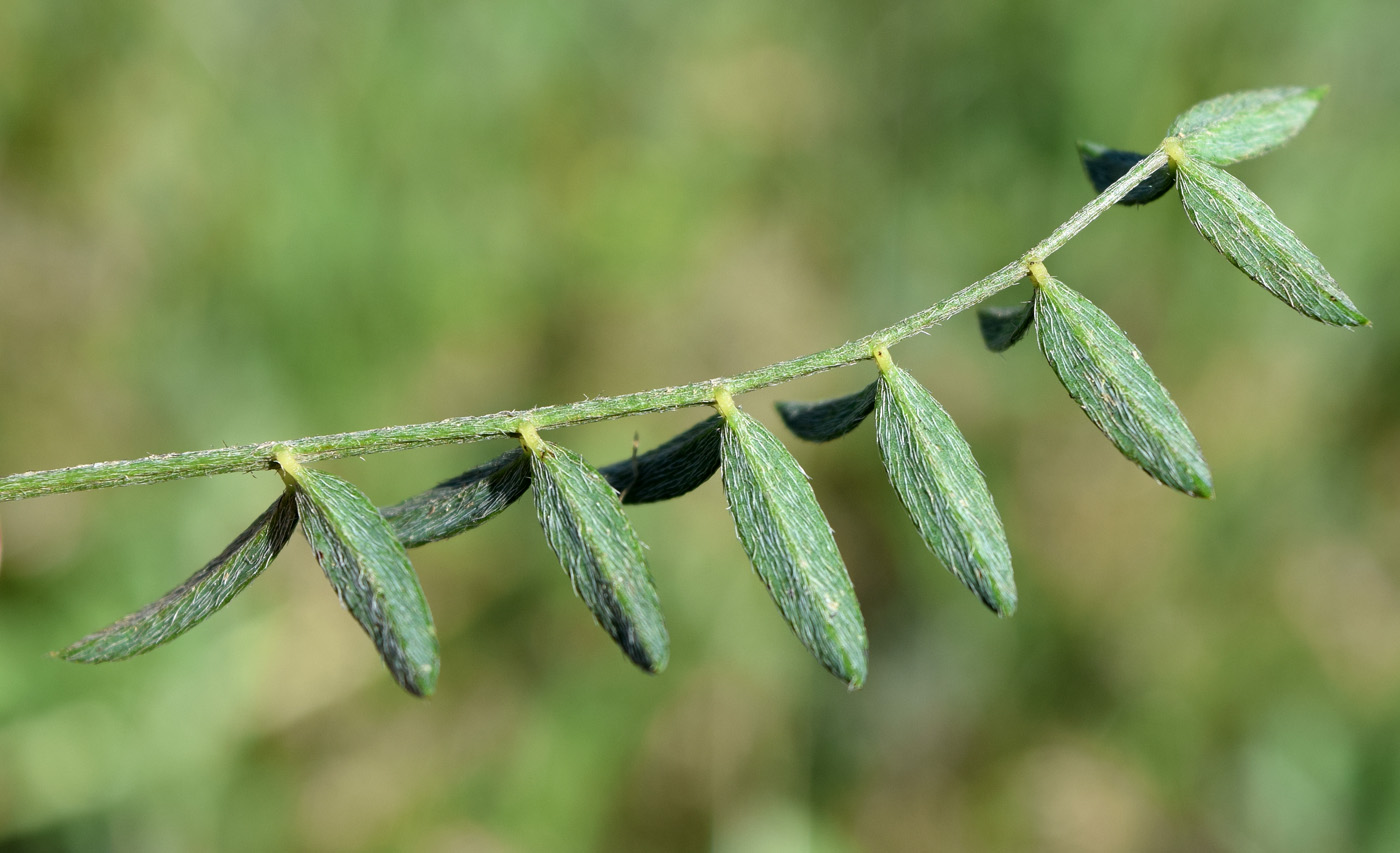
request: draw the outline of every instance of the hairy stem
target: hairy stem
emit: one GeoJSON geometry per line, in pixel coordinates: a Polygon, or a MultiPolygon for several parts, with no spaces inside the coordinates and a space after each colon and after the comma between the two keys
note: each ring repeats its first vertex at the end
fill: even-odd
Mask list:
{"type": "Polygon", "coordinates": [[[263,471],[278,467],[277,456],[284,453],[301,463],[516,435],[527,425],[541,430],[714,403],[721,388],[732,396],[872,358],[874,350],[892,345],[966,310],[1025,278],[1030,264],[1042,262],[1167,161],[1167,154],[1159,147],[1022,257],[925,310],[856,341],[733,376],[660,389],[516,411],[250,445],[168,454],[0,477],[0,502],[45,495],[231,473],[263,471]]]}

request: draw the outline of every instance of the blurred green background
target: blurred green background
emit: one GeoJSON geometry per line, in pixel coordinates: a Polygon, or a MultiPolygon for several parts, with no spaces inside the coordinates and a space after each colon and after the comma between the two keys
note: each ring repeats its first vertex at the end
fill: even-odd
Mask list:
{"type": "MultiPolygon", "coordinates": [[[[1175,200],[1110,212],[1052,260],[1051,270],[1105,308],[1141,347],[1190,420],[1216,475],[1217,499],[1194,502],[1160,487],[1117,455],[1068,399],[1032,344],[989,355],[967,314],[894,353],[956,416],[988,475],[1016,553],[1021,610],[995,620],[926,553],[884,478],[869,425],[833,446],[793,446],[832,522],[863,605],[872,644],[868,686],[849,694],[794,641],[744,559],[715,481],[684,499],[631,512],[652,559],[673,639],[672,667],[658,678],[636,672],[591,621],[544,544],[527,500],[481,530],[414,554],[445,647],[438,695],[416,702],[396,688],[296,537],[278,563],[235,603],[180,641],[134,661],[90,668],[45,654],[159,596],[217,553],[281,488],[271,473],[0,504],[0,851],[117,850],[1317,851],[1400,850],[1400,339],[1396,2],[1084,4],[791,0],[474,0],[470,2],[5,2],[0,13],[0,473],[489,412],[725,375],[848,340],[922,308],[1022,253],[1089,198],[1074,140],[1148,150],[1186,106],[1229,90],[1289,84],[1333,84],[1312,125],[1288,148],[1235,169],[1320,256],[1376,327],[1349,334],[1299,317],[1235,271],[1194,233],[1175,200]]],[[[504,450],[491,442],[327,464],[388,504],[504,450]]],[[[688,411],[551,433],[599,465],[660,442],[704,415],[688,411]]],[[[870,379],[863,365],[742,399],[772,426],[772,401],[847,393],[870,379]]]]}

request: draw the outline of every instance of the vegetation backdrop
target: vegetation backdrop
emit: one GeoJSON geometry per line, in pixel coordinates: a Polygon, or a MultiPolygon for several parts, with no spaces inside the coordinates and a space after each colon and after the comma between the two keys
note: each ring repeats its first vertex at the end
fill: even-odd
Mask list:
{"type": "MultiPolygon", "coordinates": [[[[1148,151],[1191,103],[1234,89],[1330,82],[1333,92],[1296,142],[1236,170],[1318,254],[1375,325],[1352,334],[1303,319],[1250,283],[1196,235],[1174,199],[1108,214],[1053,259],[1052,271],[1104,307],[1141,347],[1186,414],[1215,472],[1217,499],[1195,502],[1159,486],[1121,458],[1072,404],[1033,346],[986,353],[969,314],[897,348],[896,356],[956,417],[989,477],[1015,552],[1021,609],[996,620],[927,553],[884,478],[869,425],[833,446],[792,444],[833,524],[870,626],[869,684],[849,694],[795,642],[745,561],[716,480],[684,499],[630,512],[646,543],[673,638],[672,665],[660,678],[636,672],[576,601],[527,505],[415,557],[444,645],[438,694],[420,702],[396,689],[361,631],[339,606],[300,539],[232,606],[178,642],[126,663],[79,667],[45,655],[163,593],[211,557],[282,487],[272,472],[0,505],[0,850],[1181,850],[1394,850],[1400,843],[1400,245],[1396,238],[1400,4],[1385,2],[1035,4],[1031,2],[507,0],[411,3],[11,1],[0,12],[0,473],[518,408],[724,375],[849,340],[928,305],[1022,253],[1089,198],[1075,139],[1148,151]]],[[[329,464],[387,504],[502,451],[501,441],[329,464]]],[[[691,411],[550,433],[598,465],[661,441],[704,415],[691,411]]],[[[741,399],[773,427],[772,401],[845,394],[871,379],[865,365],[741,399]]]]}

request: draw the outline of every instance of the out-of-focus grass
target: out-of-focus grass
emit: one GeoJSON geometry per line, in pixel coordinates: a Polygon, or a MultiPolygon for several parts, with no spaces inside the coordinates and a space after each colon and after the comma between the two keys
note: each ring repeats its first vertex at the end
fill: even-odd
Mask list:
{"type": "MultiPolygon", "coordinates": [[[[1116,4],[1093,9],[1020,3],[544,2],[521,0],[426,4],[9,2],[0,11],[0,470],[7,472],[506,409],[721,375],[834,344],[921,308],[1022,252],[1087,199],[1074,139],[1150,148],[1179,109],[1223,91],[1287,83],[1334,85],[1312,126],[1286,149],[1236,170],[1321,257],[1376,327],[1349,334],[1298,318],[1242,277],[1195,236],[1173,199],[1105,217],[1053,260],[1052,270],[1116,317],[1171,389],[1211,460],[1220,496],[1207,504],[1168,493],[1119,458],[1066,397],[1031,345],[987,355],[965,316],[896,353],[957,418],[987,472],[1013,542],[1023,606],[1013,620],[994,620],[924,551],[884,480],[868,426],[831,447],[794,446],[835,526],[870,625],[869,685],[849,695],[795,643],[745,563],[716,486],[632,514],[649,550],[673,637],[672,668],[658,679],[635,672],[576,602],[526,508],[414,556],[445,644],[439,695],[421,703],[398,692],[300,544],[227,610],[173,645],[122,665],[75,667],[44,654],[159,595],[215,554],[280,487],[269,474],[0,505],[0,849],[824,850],[1394,850],[1400,838],[1400,387],[1396,138],[1395,3],[1116,4]]],[[[387,503],[500,451],[490,444],[330,465],[387,503]]],[[[663,439],[703,415],[678,413],[551,434],[601,464],[663,439]]],[[[848,392],[869,378],[856,367],[741,401],[771,424],[772,400],[848,392]]]]}

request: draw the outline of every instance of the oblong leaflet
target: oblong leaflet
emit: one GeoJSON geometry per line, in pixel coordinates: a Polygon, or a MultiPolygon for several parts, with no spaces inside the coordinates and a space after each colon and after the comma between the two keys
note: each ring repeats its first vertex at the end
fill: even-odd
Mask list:
{"type": "Polygon", "coordinates": [[[297,524],[296,498],[291,490],[287,490],[222,552],[182,584],[157,601],[101,630],[87,636],[57,653],[63,659],[80,662],[104,662],[124,659],[150,650],[181,635],[227,604],[267,567],[288,541],[297,524]]]}
{"type": "Polygon", "coordinates": [[[1119,450],[1160,482],[1193,496],[1210,497],[1212,490],[1210,474],[1197,442],[1178,409],[1137,350],[1113,321],[1084,297],[1051,277],[1037,284],[1035,302],[1037,336],[1041,350],[1068,392],[1119,450]]]}
{"type": "Polygon", "coordinates": [[[995,306],[979,307],[978,312],[979,330],[988,349],[994,352],[1004,352],[1021,340],[1027,330],[1031,327],[1033,320],[1032,304],[1029,302],[1018,305],[1010,306],[995,306]]]}
{"type": "Polygon", "coordinates": [[[1168,130],[1168,134],[1180,137],[1182,149],[1190,156],[1218,166],[1223,166],[1267,153],[1292,139],[1309,121],[1328,89],[1324,87],[1283,87],[1226,94],[1199,103],[1178,117],[1168,130]]]}
{"type": "MultiPolygon", "coordinates": [[[[1080,141],[1078,147],[1082,165],[1095,190],[1101,193],[1122,177],[1143,159],[1145,155],[1113,149],[1092,142],[1080,141]]],[[[1163,166],[1150,175],[1121,198],[1117,203],[1126,206],[1146,204],[1159,198],[1175,185],[1175,174],[1169,166],[1163,166]]]]}
{"type": "Polygon", "coordinates": [[[477,527],[508,507],[530,488],[530,467],[522,450],[516,448],[460,475],[399,503],[378,510],[389,524],[400,543],[410,548],[447,538],[477,527]]]}
{"type": "Polygon", "coordinates": [[[695,425],[648,452],[601,468],[599,472],[618,493],[623,504],[645,503],[671,499],[690,492],[708,480],[719,469],[720,417],[715,415],[695,425]]]}
{"type": "Polygon", "coordinates": [[[889,478],[925,543],[954,575],[996,613],[1009,616],[1015,610],[1016,598],[1010,551],[1001,520],[985,480],[963,436],[945,410],[924,387],[899,366],[883,363],[876,410],[877,441],[889,478]]]}
{"type": "Polygon", "coordinates": [[[298,466],[291,472],[284,462],[283,471],[295,481],[298,508],[304,533],[317,559],[340,600],[373,641],[389,671],[400,686],[417,697],[433,693],[439,669],[439,645],[429,608],[413,567],[394,532],[368,498],[352,484],[327,473],[298,466]]]}
{"type": "Polygon", "coordinates": [[[841,437],[858,427],[874,409],[876,391],[873,383],[860,390],[846,396],[813,403],[787,402],[776,402],[777,411],[787,427],[798,437],[808,441],[823,442],[841,437]]]}
{"type": "Polygon", "coordinates": [[[585,602],[594,617],[633,662],[647,672],[657,673],[665,669],[669,654],[669,639],[643,546],[629,522],[611,485],[579,456],[568,449],[538,439],[538,449],[529,453],[537,514],[548,543],[568,575],[577,595],[585,602]]]}
{"type": "Polygon", "coordinates": [[[1189,158],[1178,165],[1183,207],[1194,226],[1216,249],[1253,280],[1300,313],[1328,324],[1347,327],[1369,323],[1322,265],[1321,261],[1277,218],[1271,209],[1232,174],[1189,158]]]}
{"type": "Polygon", "coordinates": [[[722,480],[738,536],[754,567],[783,616],[804,646],[831,672],[854,689],[863,684],[867,670],[867,639],[863,619],[852,585],[830,529],[802,470],[781,443],[757,421],[735,408],[725,413],[725,427],[722,434],[722,480]]]}

